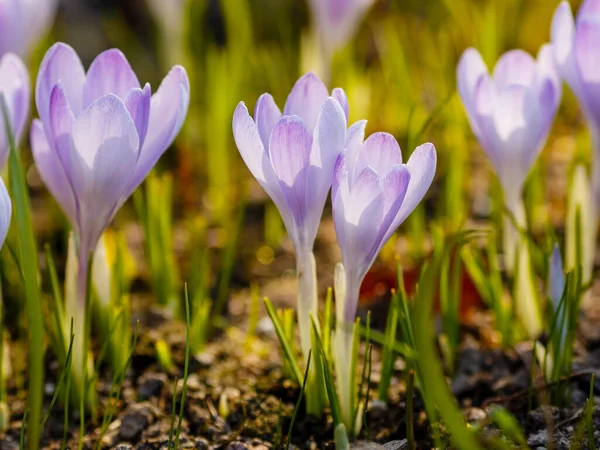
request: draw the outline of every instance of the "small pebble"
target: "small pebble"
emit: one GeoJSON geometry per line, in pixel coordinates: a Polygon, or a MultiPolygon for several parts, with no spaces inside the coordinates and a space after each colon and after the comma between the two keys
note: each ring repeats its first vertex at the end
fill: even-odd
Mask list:
{"type": "Polygon", "coordinates": [[[140,413],[128,413],[123,416],[121,420],[121,424],[119,434],[121,439],[131,442],[136,442],[140,439],[141,435],[144,430],[148,425],[148,420],[146,416],[140,413]]]}
{"type": "Polygon", "coordinates": [[[408,443],[407,439],[403,439],[401,440],[396,440],[388,442],[383,445],[383,450],[407,450],[408,448],[408,443]]]}

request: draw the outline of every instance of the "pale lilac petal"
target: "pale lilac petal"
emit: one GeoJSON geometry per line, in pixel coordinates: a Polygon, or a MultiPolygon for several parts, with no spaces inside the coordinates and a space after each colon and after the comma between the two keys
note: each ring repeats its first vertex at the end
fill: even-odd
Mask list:
{"type": "Polygon", "coordinates": [[[69,155],[69,163],[73,187],[78,199],[81,247],[88,251],[94,248],[102,232],[112,218],[127,188],[137,160],[139,151],[139,140],[135,124],[121,99],[113,94],[108,94],[95,101],[78,116],[72,128],[72,143],[69,155]]]}
{"type": "Polygon", "coordinates": [[[119,49],[109,49],[99,54],[94,60],[88,70],[83,92],[83,105],[86,107],[98,98],[106,94],[111,93],[124,100],[128,92],[132,89],[141,87],[136,75],[132,69],[124,54],[119,49]]]}
{"type": "Polygon", "coordinates": [[[52,148],[48,142],[46,136],[43,126],[40,120],[34,119],[31,126],[30,135],[31,147],[33,156],[37,170],[48,189],[59,204],[65,214],[74,226],[77,226],[76,202],[71,185],[59,156],[52,148]]]}
{"type": "Polygon", "coordinates": [[[589,21],[583,21],[578,25],[575,37],[574,49],[575,60],[578,67],[581,79],[585,83],[589,83],[596,84],[600,83],[600,71],[598,71],[598,66],[596,62],[596,57],[598,53],[600,42],[600,24],[589,21]]]}
{"type": "Polygon", "coordinates": [[[437,160],[436,150],[433,144],[427,143],[416,148],[406,164],[410,172],[410,180],[406,195],[401,207],[393,222],[392,226],[394,229],[398,228],[422,200],[431,185],[435,175],[437,160]]]}
{"type": "Polygon", "coordinates": [[[147,82],[143,89],[135,88],[129,91],[125,97],[124,102],[136,126],[140,142],[139,145],[142,149],[147,131],[150,113],[151,97],[151,91],[150,86],[147,82]]]}
{"type": "MultiPolygon", "coordinates": [[[[6,53],[0,60],[0,92],[5,98],[12,130],[16,142],[19,142],[23,133],[28,119],[31,96],[29,75],[25,66],[19,57],[11,53],[6,53]]],[[[6,158],[1,158],[0,167],[4,165],[6,158]]],[[[1,121],[0,128],[4,129],[4,121],[1,121]]]]}
{"type": "Polygon", "coordinates": [[[75,118],[70,108],[69,103],[61,83],[59,83],[53,88],[50,99],[50,109],[49,122],[46,126],[46,134],[57,155],[65,169],[68,180],[71,180],[71,173],[69,165],[69,155],[71,147],[71,133],[72,127],[75,121],[75,118]]]}
{"type": "MultiPolygon", "coordinates": [[[[299,231],[303,233],[307,210],[306,197],[308,169],[313,138],[301,118],[294,116],[283,116],[272,131],[269,146],[269,157],[276,175],[279,180],[282,191],[287,201],[289,210],[299,231]]],[[[303,241],[300,245],[309,243],[303,241]]]]}
{"type": "Polygon", "coordinates": [[[498,89],[504,89],[514,85],[525,86],[529,86],[534,82],[537,69],[536,60],[529,54],[522,50],[512,50],[503,54],[495,66],[493,74],[493,79],[495,84],[498,89]]]}
{"type": "Polygon", "coordinates": [[[555,52],[553,44],[545,44],[540,48],[537,59],[538,71],[536,82],[536,91],[540,92],[546,88],[545,85],[548,80],[553,84],[557,102],[558,104],[560,102],[562,95],[562,80],[555,64],[555,52]]]}
{"type": "Polygon", "coordinates": [[[296,115],[303,119],[310,133],[315,129],[319,113],[323,104],[329,95],[327,89],[321,80],[314,73],[310,72],[301,77],[295,84],[288,97],[284,109],[284,115],[296,115]]]}
{"type": "Polygon", "coordinates": [[[600,19],[600,0],[584,0],[584,1],[579,8],[577,16],[577,25],[579,26],[580,21],[588,19],[600,19]]]}
{"type": "Polygon", "coordinates": [[[555,56],[559,66],[563,66],[567,61],[571,52],[575,31],[575,25],[570,5],[568,1],[563,1],[558,6],[554,14],[551,29],[551,38],[555,51],[555,56]]]}
{"type": "Polygon", "coordinates": [[[266,93],[260,96],[255,106],[254,115],[256,125],[258,128],[259,134],[265,149],[268,148],[271,133],[274,127],[281,117],[282,115],[279,108],[270,94],[266,93]]]}
{"type": "Polygon", "coordinates": [[[52,90],[59,81],[61,82],[65,91],[70,107],[74,114],[78,114],[83,108],[83,87],[85,79],[85,72],[77,53],[69,45],[62,43],[56,43],[47,52],[41,64],[36,83],[36,104],[39,116],[44,124],[48,123],[50,99],[52,90]]]}
{"type": "MultiPolygon", "coordinates": [[[[527,128],[526,102],[528,95],[527,89],[521,86],[515,85],[505,90],[500,94],[496,96],[493,115],[496,130],[501,141],[507,144],[512,141],[518,131],[527,128]]],[[[507,145],[507,151],[509,146],[507,145]]]]}
{"type": "Polygon", "coordinates": [[[382,184],[384,201],[382,221],[378,235],[378,243],[371,256],[373,261],[381,249],[396,230],[397,226],[395,220],[406,197],[411,178],[411,174],[409,168],[405,165],[396,166],[390,170],[383,180],[382,184]]]}
{"type": "Polygon", "coordinates": [[[367,120],[360,120],[351,125],[348,129],[346,135],[346,157],[351,182],[358,173],[355,169],[358,157],[363,145],[367,120]]]}
{"type": "Polygon", "coordinates": [[[313,136],[312,147],[309,160],[310,164],[307,174],[306,203],[311,206],[307,209],[307,217],[306,221],[308,240],[312,242],[317,232],[322,212],[331,186],[336,161],[344,149],[346,136],[346,121],[344,113],[340,105],[334,98],[330,97],[325,102],[321,110],[313,136]]]}
{"type": "Polygon", "coordinates": [[[2,179],[0,177],[0,249],[4,242],[10,226],[12,209],[12,205],[11,200],[5,185],[2,179]]]}
{"type": "Polygon", "coordinates": [[[233,118],[233,134],[235,142],[240,154],[246,165],[252,174],[271,198],[280,212],[288,233],[293,240],[295,236],[295,231],[290,214],[288,210],[287,203],[266,151],[263,145],[256,125],[250,116],[244,102],[240,102],[236,108],[233,118]]]}
{"type": "Polygon", "coordinates": [[[140,184],[167,148],[173,143],[183,124],[188,110],[190,95],[189,81],[184,68],[180,66],[174,66],[163,80],[159,88],[151,98],[150,112],[148,128],[131,183],[126,197],[140,184]]]}
{"type": "Polygon", "coordinates": [[[347,96],[345,92],[342,88],[334,88],[332,92],[332,97],[333,97],[338,101],[342,108],[344,112],[346,119],[346,123],[348,123],[349,119],[349,105],[347,96]]]}
{"type": "Polygon", "coordinates": [[[371,167],[382,177],[385,175],[396,165],[402,164],[402,156],[400,147],[393,135],[383,132],[379,132],[371,135],[365,140],[357,162],[359,170],[367,166],[371,167]]]}
{"type": "Polygon", "coordinates": [[[475,105],[475,93],[477,85],[481,77],[488,74],[488,70],[479,52],[473,48],[468,48],[462,55],[457,67],[457,88],[462,102],[464,106],[476,136],[478,134],[476,121],[473,121],[475,105]]]}

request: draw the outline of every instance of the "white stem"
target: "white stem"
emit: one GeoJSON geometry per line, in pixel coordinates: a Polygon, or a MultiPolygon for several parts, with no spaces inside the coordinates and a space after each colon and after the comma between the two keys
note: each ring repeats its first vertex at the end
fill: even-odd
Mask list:
{"type": "Polygon", "coordinates": [[[311,312],[318,325],[318,304],[317,283],[316,264],[313,251],[305,251],[297,254],[296,260],[297,264],[298,292],[297,299],[297,310],[299,331],[302,351],[306,364],[311,347],[311,312]]]}
{"type": "Polygon", "coordinates": [[[355,369],[352,365],[353,361],[353,339],[355,323],[338,318],[336,322],[334,360],[336,371],[336,382],[342,420],[348,431],[352,434],[355,423],[354,412],[354,398],[355,394],[354,377],[355,369]]]}
{"type": "MultiPolygon", "coordinates": [[[[503,249],[505,265],[507,272],[511,275],[514,273],[518,246],[521,239],[519,230],[515,226],[513,222],[513,218],[504,213],[503,236],[503,249]]],[[[525,209],[522,200],[518,197],[506,198],[506,207],[513,216],[516,223],[519,228],[527,229],[525,209]]]]}

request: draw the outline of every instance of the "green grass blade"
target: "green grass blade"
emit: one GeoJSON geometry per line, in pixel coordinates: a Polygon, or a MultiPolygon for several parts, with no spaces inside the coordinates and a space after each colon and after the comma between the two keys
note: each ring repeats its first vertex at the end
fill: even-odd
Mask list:
{"type": "Polygon", "coordinates": [[[44,326],[40,288],[38,280],[39,272],[38,268],[37,249],[31,216],[31,209],[24,169],[20,156],[17,150],[10,122],[5,98],[1,95],[0,99],[5,133],[8,137],[9,147],[9,167],[10,185],[14,201],[14,212],[19,233],[20,251],[20,258],[25,284],[26,309],[28,314],[29,324],[29,380],[28,399],[29,409],[27,429],[27,447],[31,450],[38,450],[40,441],[43,400],[44,368],[43,330],[44,326]]]}

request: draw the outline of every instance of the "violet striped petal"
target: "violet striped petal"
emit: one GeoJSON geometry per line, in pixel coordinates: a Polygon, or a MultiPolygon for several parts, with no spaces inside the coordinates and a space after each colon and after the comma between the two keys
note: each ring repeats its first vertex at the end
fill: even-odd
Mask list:
{"type": "Polygon", "coordinates": [[[151,89],[149,83],[146,83],[143,89],[135,88],[129,91],[123,100],[136,126],[140,142],[139,145],[141,149],[143,146],[148,127],[150,113],[151,97],[151,89]]]}
{"type": "Polygon", "coordinates": [[[174,141],[184,122],[187,114],[190,97],[189,81],[185,69],[180,66],[174,66],[165,77],[158,89],[151,98],[149,120],[146,134],[130,185],[125,196],[128,197],[140,184],[161,156],[174,141]]]}
{"type": "Polygon", "coordinates": [[[281,111],[270,94],[266,93],[260,96],[256,103],[254,113],[255,122],[258,129],[261,140],[265,149],[269,148],[268,147],[271,133],[276,124],[282,116],[281,111]]]}
{"type": "Polygon", "coordinates": [[[80,244],[87,252],[94,248],[102,232],[112,218],[127,188],[138,158],[139,148],[139,139],[135,125],[123,101],[113,94],[108,94],[97,99],[76,118],[72,128],[72,138],[69,156],[69,165],[73,187],[78,200],[79,214],[80,244]]]}
{"type": "Polygon", "coordinates": [[[332,92],[332,97],[333,97],[338,101],[344,112],[347,124],[349,121],[349,105],[347,96],[345,92],[342,88],[334,88],[332,92]]]}
{"type": "Polygon", "coordinates": [[[46,53],[40,67],[36,83],[36,104],[39,116],[44,124],[48,124],[51,91],[60,80],[64,88],[70,107],[74,114],[81,112],[83,108],[83,87],[85,80],[85,72],[77,53],[69,45],[62,43],[56,43],[46,53]]]}
{"type": "Polygon", "coordinates": [[[294,85],[286,101],[283,114],[290,116],[295,115],[301,117],[311,134],[315,128],[320,111],[323,104],[329,95],[326,87],[316,74],[309,72],[301,77],[294,85]]]}
{"type": "Polygon", "coordinates": [[[88,70],[83,90],[83,104],[84,108],[100,97],[106,94],[111,93],[124,100],[128,92],[132,89],[141,87],[137,77],[125,56],[119,49],[109,49],[99,54],[93,61],[88,70]]]}
{"type": "Polygon", "coordinates": [[[31,147],[33,156],[37,170],[46,186],[56,200],[71,223],[77,228],[77,211],[75,198],[71,184],[60,158],[56,152],[47,140],[43,125],[39,119],[34,119],[31,126],[30,135],[31,147]]]}

